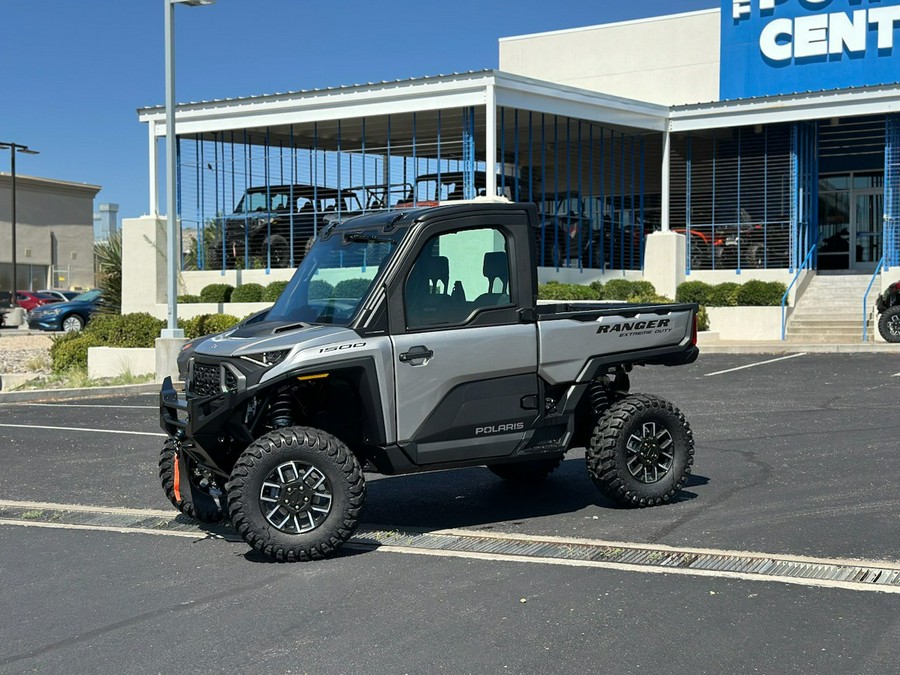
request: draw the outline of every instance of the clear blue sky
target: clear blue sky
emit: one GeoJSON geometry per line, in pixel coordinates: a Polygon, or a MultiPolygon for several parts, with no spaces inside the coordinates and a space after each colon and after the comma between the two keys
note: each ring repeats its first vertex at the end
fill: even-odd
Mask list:
{"type": "MultiPolygon", "coordinates": [[[[210,7],[176,7],[177,98],[180,102],[244,96],[498,67],[498,37],[561,29],[720,6],[720,0],[522,0],[390,1],[354,0],[219,0],[210,7]]],[[[147,129],[137,121],[136,108],[164,104],[164,0],[0,0],[0,63],[4,64],[0,93],[0,140],[29,145],[42,153],[37,156],[18,156],[18,173],[102,185],[96,203],[120,203],[120,217],[134,217],[147,212],[147,129]]],[[[0,171],[9,171],[8,151],[0,154],[0,171]]]]}

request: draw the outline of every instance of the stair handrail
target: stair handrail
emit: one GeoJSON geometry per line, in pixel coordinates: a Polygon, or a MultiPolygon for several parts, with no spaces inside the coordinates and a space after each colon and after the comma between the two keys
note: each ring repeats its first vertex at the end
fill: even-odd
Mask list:
{"type": "Polygon", "coordinates": [[[867,303],[868,297],[876,278],[881,274],[881,270],[885,260],[885,255],[883,255],[877,264],[874,272],[871,278],[863,298],[863,333],[862,338],[863,342],[868,342],[868,337],[867,333],[868,325],[868,318],[867,303]]]}
{"type": "Polygon", "coordinates": [[[798,269],[794,278],[788,287],[781,300],[781,316],[782,314],[781,338],[782,342],[786,340],[786,303],[791,290],[799,279],[802,272],[809,268],[812,256],[817,247],[817,244],[813,244],[798,269]]]}

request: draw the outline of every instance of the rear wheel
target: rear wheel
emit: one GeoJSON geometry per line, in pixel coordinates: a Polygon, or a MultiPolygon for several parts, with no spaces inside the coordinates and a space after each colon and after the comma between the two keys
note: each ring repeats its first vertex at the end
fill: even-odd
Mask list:
{"type": "Polygon", "coordinates": [[[629,395],[608,408],[595,426],[586,456],[589,473],[593,481],[605,496],[622,505],[640,507],[651,506],[669,501],[681,490],[691,471],[694,449],[692,432],[682,413],[670,403],[658,397],[646,395],[629,395]]]}
{"type": "Polygon", "coordinates": [[[236,529],[251,547],[278,561],[304,561],[323,558],[332,553],[350,538],[357,526],[365,497],[365,482],[360,464],[344,443],[324,431],[306,427],[287,427],[269,433],[250,444],[235,464],[228,489],[229,510],[236,529]]]}
{"type": "Polygon", "coordinates": [[[165,494],[170,501],[180,512],[189,517],[204,522],[217,522],[223,519],[223,511],[217,499],[224,497],[214,478],[200,470],[188,456],[179,458],[175,441],[169,438],[165,443],[160,455],[159,464],[159,476],[165,494]]]}
{"type": "Polygon", "coordinates": [[[881,315],[878,322],[879,332],[886,341],[890,343],[896,343],[900,342],[900,304],[886,309],[881,315]]]}
{"type": "Polygon", "coordinates": [[[487,465],[488,469],[499,477],[512,482],[529,483],[539,482],[545,479],[561,465],[564,456],[560,455],[555,457],[512,463],[487,465]]]}

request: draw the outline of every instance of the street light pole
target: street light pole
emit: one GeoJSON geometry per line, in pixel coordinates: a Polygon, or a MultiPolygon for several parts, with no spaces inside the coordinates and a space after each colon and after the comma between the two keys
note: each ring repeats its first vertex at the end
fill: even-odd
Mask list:
{"type": "Polygon", "coordinates": [[[167,259],[167,328],[162,330],[161,338],[184,338],[184,333],[177,325],[177,276],[180,260],[178,252],[180,240],[177,227],[176,168],[175,96],[174,5],[179,4],[194,6],[213,4],[214,0],[165,0],[165,30],[166,146],[167,259]]]}
{"type": "Polygon", "coordinates": [[[28,148],[28,146],[12,143],[0,142],[0,149],[10,149],[11,181],[11,240],[12,254],[11,258],[12,266],[12,282],[10,306],[14,308],[16,306],[17,276],[17,250],[16,225],[17,221],[16,190],[16,156],[17,152],[34,155],[39,154],[39,152],[28,148]]]}

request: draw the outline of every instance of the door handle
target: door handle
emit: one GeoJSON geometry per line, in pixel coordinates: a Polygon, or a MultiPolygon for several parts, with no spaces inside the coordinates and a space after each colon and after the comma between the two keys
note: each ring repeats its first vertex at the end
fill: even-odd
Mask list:
{"type": "Polygon", "coordinates": [[[416,360],[433,358],[434,354],[433,351],[424,346],[416,346],[409,349],[409,351],[399,354],[399,360],[404,363],[416,360]]]}

